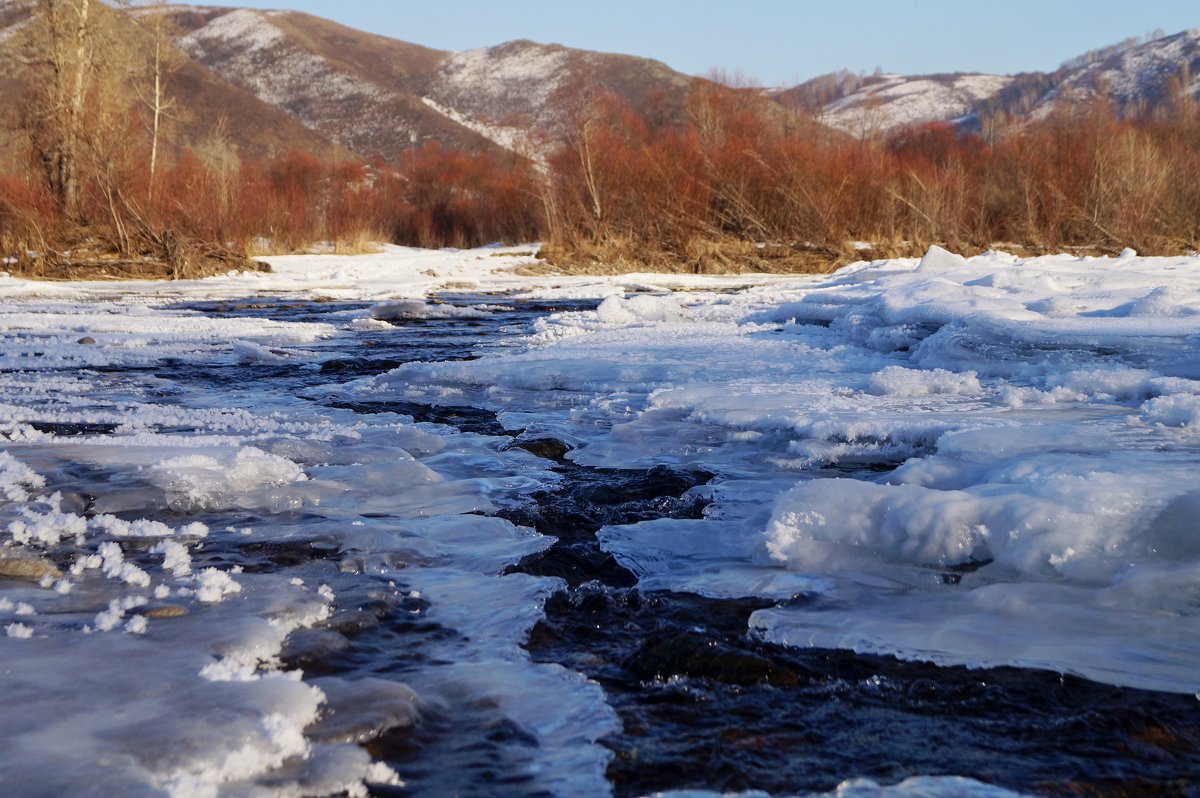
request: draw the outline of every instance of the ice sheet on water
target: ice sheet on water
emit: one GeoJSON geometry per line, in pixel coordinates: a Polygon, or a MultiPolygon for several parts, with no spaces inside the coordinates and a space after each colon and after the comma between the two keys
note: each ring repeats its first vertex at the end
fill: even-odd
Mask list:
{"type": "Polygon", "coordinates": [[[0,645],[11,679],[2,721],[11,732],[0,750],[0,769],[29,793],[60,794],[90,790],[123,795],[365,795],[365,782],[393,782],[396,776],[354,743],[387,727],[416,722],[426,693],[493,702],[536,738],[552,734],[523,766],[544,783],[601,785],[608,754],[594,742],[614,724],[597,686],[553,666],[534,666],[519,647],[553,582],[497,575],[508,565],[547,546],[550,540],[501,520],[478,515],[555,479],[538,459],[522,451],[505,452],[497,439],[412,424],[393,415],[365,416],[266,392],[252,380],[209,387],[188,380],[213,362],[236,368],[313,359],[307,347],[353,331],[334,325],[214,317],[129,303],[113,305],[36,300],[0,320],[8,360],[0,365],[0,417],[7,450],[0,457],[0,557],[12,562],[4,573],[34,572],[32,579],[0,579],[0,645]],[[323,680],[314,685],[279,667],[289,633],[324,623],[344,591],[361,591],[365,581],[391,596],[434,595],[451,661],[461,640],[476,640],[474,671],[430,676],[417,693],[397,682],[323,680]],[[301,561],[264,575],[259,551],[301,561]],[[519,618],[478,612],[488,598],[519,611],[519,618]],[[338,727],[314,724],[340,707],[338,727]],[[178,366],[157,376],[141,369],[166,363],[178,366]],[[303,564],[317,545],[321,566],[303,564]],[[101,759],[117,763],[96,776],[101,759]],[[379,699],[366,713],[357,701],[379,699]]]}
{"type": "MultiPolygon", "coordinates": [[[[545,296],[613,296],[604,311],[554,314],[534,327],[523,348],[454,363],[415,363],[345,389],[355,397],[490,406],[508,426],[563,437],[580,463],[616,467],[700,467],[717,474],[705,519],[649,522],[601,531],[602,542],[649,587],[803,599],[755,615],[760,633],[791,644],[855,647],[942,662],[1011,663],[1075,672],[1106,681],[1190,692],[1195,689],[1196,491],[1200,260],[959,257],[934,251],[924,259],[857,264],[823,278],[736,278],[736,293],[662,292],[707,286],[690,278],[522,278],[493,270],[522,257],[394,251],[362,258],[282,259],[280,273],[172,285],[175,296],[231,296],[265,290],[376,300],[420,297],[453,279],[545,296]]],[[[143,297],[89,305],[112,286],[32,286],[4,279],[0,292],[10,297],[59,292],[69,300],[31,299],[7,305],[0,321],[0,430],[9,459],[0,459],[0,518],[5,553],[44,575],[0,584],[0,654],[30,675],[23,696],[48,691],[45,715],[8,703],[4,723],[36,740],[42,763],[69,791],[95,774],[76,765],[104,752],[123,757],[108,789],[278,793],[361,791],[363,780],[389,777],[342,738],[317,739],[304,729],[324,704],[315,687],[278,674],[277,658],[289,631],[316,624],[365,579],[395,593],[426,595],[454,666],[412,674],[418,698],[496,707],[537,741],[529,771],[555,792],[603,791],[606,750],[594,743],[616,723],[598,687],[555,666],[532,665],[519,647],[553,581],[496,574],[547,542],[500,520],[475,515],[553,482],[544,463],[493,438],[410,424],[395,414],[367,417],[236,383],[214,390],[135,370],[167,363],[245,367],[276,358],[301,363],[311,348],[356,331],[355,325],[275,323],[161,309],[143,297]],[[335,562],[290,566],[276,576],[237,571],[244,543],[292,553],[318,542],[335,562]],[[82,651],[97,663],[86,699],[71,693],[82,651]],[[237,748],[203,724],[228,716],[247,741],[237,748]],[[100,727],[122,705],[135,711],[137,728],[100,727]],[[171,508],[203,509],[206,536],[171,508]]],[[[920,781],[882,789],[917,795],[985,788],[973,783],[920,781]]],[[[389,717],[402,723],[404,696],[394,694],[389,717]]]]}
{"type": "Polygon", "coordinates": [[[25,794],[65,794],[85,790],[104,794],[198,796],[238,792],[269,776],[282,792],[284,783],[306,793],[345,790],[362,795],[364,781],[394,778],[373,768],[362,749],[337,743],[311,743],[303,731],[317,719],[323,699],[321,691],[290,674],[275,672],[270,664],[289,630],[312,623],[328,612],[327,602],[309,590],[289,586],[274,577],[239,575],[240,601],[195,609],[182,617],[146,621],[146,595],[128,591],[110,603],[111,624],[94,623],[91,635],[77,630],[89,611],[111,591],[82,574],[70,597],[38,601],[48,613],[30,619],[32,633],[5,645],[5,692],[21,699],[5,701],[0,711],[6,730],[5,746],[0,746],[0,766],[8,786],[25,794]]]}
{"type": "MultiPolygon", "coordinates": [[[[882,785],[870,779],[854,779],[846,781],[830,792],[799,795],[794,798],[1020,798],[1020,794],[1012,791],[967,778],[966,777],[913,777],[892,785],[882,785]]],[[[652,794],[656,798],[759,798],[768,798],[768,794],[756,791],[737,793],[718,793],[701,790],[675,790],[652,794]]]]}
{"type": "Polygon", "coordinates": [[[436,686],[417,677],[413,684],[431,696],[450,702],[482,703],[496,707],[526,734],[539,741],[538,783],[555,795],[600,795],[610,791],[604,772],[612,753],[594,742],[620,730],[620,720],[606,702],[603,689],[580,674],[554,664],[529,664],[527,654],[519,645],[542,616],[542,603],[562,585],[558,580],[514,574],[482,583],[476,576],[453,570],[430,568],[416,575],[413,582],[433,604],[428,619],[464,632],[469,639],[455,648],[454,661],[441,669],[436,686]]]}
{"type": "Polygon", "coordinates": [[[1194,353],[1200,334],[1200,260],[1184,258],[1017,258],[999,252],[968,259],[933,248],[923,259],[856,264],[826,278],[749,288],[735,294],[611,297],[595,312],[555,314],[537,325],[524,352],[455,364],[413,364],[360,387],[364,392],[453,397],[502,409],[514,425],[535,422],[572,443],[571,459],[600,467],[701,467],[718,475],[707,520],[653,522],[601,531],[601,542],[650,587],[694,590],[713,595],[818,596],[820,612],[794,605],[760,613],[755,626],[771,637],[799,644],[856,647],[939,661],[996,664],[1015,662],[1079,673],[1104,681],[1195,692],[1195,593],[1184,578],[1199,561],[1185,520],[1197,503],[1190,490],[1200,451],[1200,360],[1194,353]],[[734,486],[753,481],[776,486],[753,502],[734,486]],[[1169,601],[1139,586],[1174,585],[1169,601]],[[1103,629],[1122,636],[1120,646],[1104,644],[1103,629]]]}
{"type": "Polygon", "coordinates": [[[379,303],[370,309],[370,318],[381,321],[398,322],[431,319],[476,319],[485,318],[490,314],[486,308],[458,306],[442,302],[437,303],[411,299],[379,303]]]}

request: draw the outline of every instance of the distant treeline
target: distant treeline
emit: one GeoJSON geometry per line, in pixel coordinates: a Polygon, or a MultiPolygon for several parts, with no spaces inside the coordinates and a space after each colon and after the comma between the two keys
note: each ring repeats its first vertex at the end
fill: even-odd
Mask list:
{"type": "MultiPolygon", "coordinates": [[[[161,121],[170,115],[169,74],[156,56],[134,73],[120,62],[97,63],[98,49],[77,38],[80,0],[43,0],[46,23],[26,29],[28,52],[40,54],[26,74],[29,101],[20,125],[30,154],[0,178],[0,246],[18,272],[50,273],[76,253],[106,251],[126,260],[152,256],[171,264],[174,276],[186,276],[195,253],[297,251],[327,240],[343,251],[360,251],[373,240],[431,247],[542,240],[555,262],[706,271],[744,268],[821,269],[864,256],[915,254],[934,242],[966,253],[996,246],[1032,252],[1068,249],[1115,251],[1130,245],[1145,253],[1176,253],[1200,248],[1200,112],[1179,81],[1151,113],[1122,117],[1098,101],[1034,121],[989,118],[983,134],[968,134],[946,124],[930,124],[887,135],[852,137],[823,126],[801,109],[783,109],[756,91],[699,81],[685,102],[632,108],[604,90],[576,90],[563,100],[564,123],[557,134],[530,146],[530,153],[467,153],[429,144],[405,154],[399,163],[360,160],[336,153],[290,152],[268,162],[245,161],[218,125],[209,139],[189,147],[164,146],[161,121]],[[72,12],[59,19],[50,14],[57,7],[72,12]]],[[[155,52],[165,36],[146,15],[138,54],[155,52]]],[[[117,13],[93,5],[93,16],[117,13]]]]}
{"type": "Polygon", "coordinates": [[[1130,246],[1146,253],[1179,253],[1200,247],[1200,110],[1180,85],[1152,113],[1122,117],[1098,100],[1035,121],[991,119],[984,135],[967,133],[946,123],[931,123],[882,136],[854,138],[826,128],[798,113],[781,113],[754,93],[711,86],[695,91],[680,119],[653,125],[610,97],[591,102],[552,156],[544,182],[547,239],[560,256],[689,264],[702,269],[756,258],[765,266],[774,258],[794,264],[832,264],[859,257],[869,247],[879,255],[917,254],[933,242],[971,253],[997,245],[1030,253],[1070,248],[1112,252],[1130,246]]]}

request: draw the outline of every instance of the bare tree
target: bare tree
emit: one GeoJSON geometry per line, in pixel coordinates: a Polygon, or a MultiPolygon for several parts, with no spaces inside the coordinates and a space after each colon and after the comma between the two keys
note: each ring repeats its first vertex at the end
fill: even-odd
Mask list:
{"type": "Polygon", "coordinates": [[[23,68],[24,95],[20,123],[48,186],[66,220],[82,221],[81,193],[84,180],[84,161],[98,159],[103,166],[110,167],[111,147],[128,151],[130,143],[122,128],[128,121],[130,76],[141,59],[129,37],[121,35],[123,19],[110,5],[96,0],[37,0],[32,19],[22,32],[24,42],[17,60],[23,68]]]}
{"type": "Polygon", "coordinates": [[[26,61],[31,70],[24,123],[50,187],[64,214],[73,219],[79,216],[79,182],[78,178],[79,146],[85,103],[93,73],[95,54],[94,20],[95,4],[92,0],[38,0],[39,13],[31,22],[30,32],[33,55],[26,61]]]}
{"type": "Polygon", "coordinates": [[[150,137],[149,179],[148,194],[153,200],[162,132],[166,119],[171,116],[176,107],[176,99],[167,92],[167,79],[179,66],[178,53],[171,44],[172,32],[165,0],[151,0],[141,5],[142,10],[136,17],[150,36],[149,91],[143,85],[143,80],[134,83],[139,102],[150,114],[148,125],[150,137]]]}

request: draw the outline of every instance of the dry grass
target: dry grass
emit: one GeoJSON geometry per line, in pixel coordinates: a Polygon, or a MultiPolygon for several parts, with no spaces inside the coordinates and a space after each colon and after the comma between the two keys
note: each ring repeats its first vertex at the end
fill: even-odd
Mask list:
{"type": "Polygon", "coordinates": [[[828,273],[843,265],[859,258],[851,257],[852,248],[848,246],[844,252],[807,244],[760,243],[729,238],[717,239],[693,237],[677,252],[650,246],[632,239],[609,239],[599,245],[584,241],[569,249],[555,244],[543,245],[540,256],[562,273],[575,274],[605,275],[647,271],[669,273],[704,274],[785,273],[810,274],[828,273]]]}
{"type": "Polygon", "coordinates": [[[348,255],[378,254],[384,251],[382,245],[378,242],[387,238],[379,234],[364,231],[339,237],[333,240],[318,238],[297,246],[291,246],[281,241],[266,237],[258,237],[250,241],[245,247],[249,257],[266,257],[305,254],[325,254],[348,255]]]}
{"type": "Polygon", "coordinates": [[[248,242],[245,247],[248,256],[253,258],[258,257],[268,257],[295,254],[294,250],[281,244],[281,243],[265,237],[257,237],[248,242]]]}
{"type": "Polygon", "coordinates": [[[342,236],[334,241],[334,254],[345,255],[378,254],[384,251],[379,242],[387,237],[377,232],[364,230],[342,236]]]}
{"type": "MultiPolygon", "coordinates": [[[[544,263],[521,270],[521,274],[542,275],[555,273],[585,275],[610,275],[640,272],[682,273],[715,275],[755,273],[790,274],[827,274],[853,262],[922,257],[933,244],[970,258],[989,250],[1002,251],[1024,258],[1064,253],[1080,256],[1115,256],[1121,249],[1100,243],[1052,246],[1011,242],[993,242],[985,246],[938,241],[911,241],[845,242],[837,248],[808,244],[771,244],[732,240],[714,240],[697,238],[689,241],[682,257],[663,251],[649,250],[630,241],[596,246],[585,243],[570,250],[550,243],[539,251],[544,263]]],[[[1185,255],[1193,251],[1186,242],[1179,241],[1141,254],[1185,255]]]]}
{"type": "Polygon", "coordinates": [[[103,241],[89,240],[78,242],[69,249],[36,254],[30,248],[19,243],[6,242],[5,251],[19,253],[5,265],[5,271],[18,278],[52,281],[108,280],[151,280],[196,279],[238,271],[270,272],[268,265],[223,248],[200,245],[194,242],[178,242],[171,245],[161,254],[120,255],[103,241]]]}

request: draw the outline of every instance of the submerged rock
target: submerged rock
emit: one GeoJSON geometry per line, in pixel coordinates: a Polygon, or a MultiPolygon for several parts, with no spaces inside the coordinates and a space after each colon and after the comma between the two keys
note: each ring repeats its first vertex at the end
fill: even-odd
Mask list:
{"type": "Polygon", "coordinates": [[[62,575],[58,568],[53,564],[44,560],[33,558],[9,557],[0,557],[0,578],[39,582],[46,577],[57,579],[62,575]]]}
{"type": "Polygon", "coordinates": [[[178,605],[163,604],[144,609],[141,614],[149,619],[167,619],[183,617],[187,615],[189,611],[185,607],[178,605]]]}
{"type": "Polygon", "coordinates": [[[560,440],[552,438],[539,438],[530,440],[520,441],[513,444],[513,448],[523,449],[539,457],[558,462],[563,462],[567,453],[571,451],[573,447],[560,440]]]}
{"type": "Polygon", "coordinates": [[[643,679],[668,679],[679,676],[745,686],[767,684],[784,687],[796,686],[801,681],[796,673],[761,656],[741,650],[707,637],[688,632],[680,633],[649,640],[622,664],[631,672],[643,679]]]}

